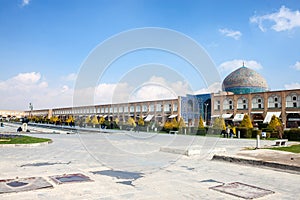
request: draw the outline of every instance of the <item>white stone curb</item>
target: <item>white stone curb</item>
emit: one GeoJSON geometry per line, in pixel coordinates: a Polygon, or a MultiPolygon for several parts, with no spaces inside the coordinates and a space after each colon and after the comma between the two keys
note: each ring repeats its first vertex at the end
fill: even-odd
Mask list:
{"type": "Polygon", "coordinates": [[[53,142],[51,141],[47,142],[36,143],[26,144],[0,144],[0,147],[31,147],[44,146],[49,144],[53,142]]]}

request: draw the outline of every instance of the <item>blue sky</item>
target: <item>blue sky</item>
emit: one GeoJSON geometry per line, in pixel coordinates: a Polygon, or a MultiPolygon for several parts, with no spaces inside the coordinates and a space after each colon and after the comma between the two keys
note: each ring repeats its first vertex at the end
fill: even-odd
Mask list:
{"type": "MultiPolygon", "coordinates": [[[[300,56],[299,52],[300,40],[300,0],[285,1],[261,0],[214,0],[210,1],[192,0],[181,1],[171,0],[61,0],[0,0],[0,96],[2,100],[0,104],[0,109],[28,109],[29,102],[33,103],[36,109],[65,106],[71,106],[74,83],[81,66],[92,50],[99,44],[112,36],[131,29],[147,27],[159,27],[175,30],[193,39],[206,50],[218,69],[222,78],[238,67],[245,61],[246,66],[254,69],[265,77],[271,90],[300,88],[300,56]]],[[[112,87],[133,67],[147,63],[162,63],[172,67],[184,76],[195,91],[204,91],[207,87],[202,80],[198,80],[189,69],[188,64],[167,53],[147,50],[123,57],[114,63],[103,78],[99,82],[98,88],[101,94],[96,95],[99,103],[107,101],[112,87]]],[[[153,76],[150,81],[159,81],[172,89],[172,83],[160,77],[153,76]]],[[[158,98],[161,93],[148,96],[144,94],[143,98],[158,98]]]]}

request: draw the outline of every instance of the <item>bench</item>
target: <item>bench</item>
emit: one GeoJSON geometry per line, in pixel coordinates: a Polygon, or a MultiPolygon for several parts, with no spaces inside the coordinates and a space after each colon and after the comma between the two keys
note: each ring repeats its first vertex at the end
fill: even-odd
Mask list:
{"type": "Polygon", "coordinates": [[[286,146],[287,144],[288,139],[278,139],[280,140],[275,140],[275,146],[286,146]]]}
{"type": "Polygon", "coordinates": [[[169,134],[178,134],[178,131],[169,131],[169,134]]]}

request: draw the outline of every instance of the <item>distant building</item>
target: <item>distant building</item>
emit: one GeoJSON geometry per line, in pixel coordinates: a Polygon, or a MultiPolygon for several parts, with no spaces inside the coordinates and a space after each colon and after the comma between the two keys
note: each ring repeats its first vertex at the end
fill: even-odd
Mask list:
{"type": "Polygon", "coordinates": [[[117,118],[122,122],[126,122],[130,116],[136,120],[142,117],[146,122],[154,122],[159,125],[163,125],[165,121],[175,118],[178,120],[181,116],[188,126],[193,126],[197,125],[201,115],[205,119],[204,114],[206,114],[206,119],[210,118],[210,94],[205,94],[203,95],[188,95],[185,97],[180,96],[180,97],[172,99],[157,100],[134,102],[123,103],[113,104],[104,104],[88,106],[58,108],[35,110],[29,111],[25,111],[26,116],[41,116],[50,118],[52,116],[58,116],[63,119],[65,119],[70,115],[74,116],[76,119],[88,116],[92,116],[103,117],[109,120],[113,120],[117,118]]]}
{"type": "Polygon", "coordinates": [[[25,116],[25,112],[24,111],[12,110],[0,110],[0,120],[6,120],[18,118],[19,119],[25,116]]]}
{"type": "Polygon", "coordinates": [[[275,91],[268,91],[268,86],[266,80],[254,70],[248,68],[244,66],[234,71],[223,80],[224,91],[218,93],[180,96],[176,98],[161,100],[157,100],[111,104],[61,108],[55,108],[29,111],[25,111],[26,116],[33,115],[44,116],[49,118],[52,116],[58,116],[63,119],[71,115],[78,119],[87,116],[103,116],[109,120],[113,120],[117,118],[121,121],[126,122],[130,116],[137,120],[142,117],[145,121],[154,122],[159,125],[163,125],[165,121],[175,118],[183,118],[187,126],[197,126],[201,116],[208,124],[217,117],[221,117],[225,119],[227,123],[234,124],[238,124],[243,118],[245,114],[250,116],[255,126],[261,123],[269,123],[273,115],[278,116],[283,122],[285,127],[300,127],[300,89],[275,91]]]}

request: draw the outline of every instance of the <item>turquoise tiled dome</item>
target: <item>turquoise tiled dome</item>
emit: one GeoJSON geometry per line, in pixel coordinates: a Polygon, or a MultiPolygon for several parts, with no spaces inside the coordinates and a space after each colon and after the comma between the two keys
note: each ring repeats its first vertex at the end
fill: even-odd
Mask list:
{"type": "Polygon", "coordinates": [[[266,81],[260,74],[255,71],[244,66],[243,66],[234,71],[225,78],[223,82],[223,86],[225,91],[232,92],[235,94],[242,94],[258,92],[263,92],[267,90],[268,86],[266,81]]]}

